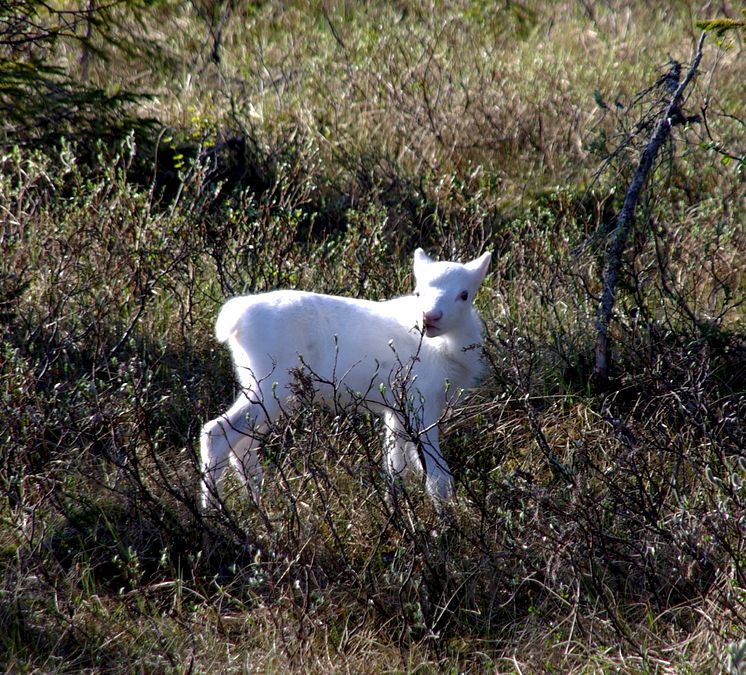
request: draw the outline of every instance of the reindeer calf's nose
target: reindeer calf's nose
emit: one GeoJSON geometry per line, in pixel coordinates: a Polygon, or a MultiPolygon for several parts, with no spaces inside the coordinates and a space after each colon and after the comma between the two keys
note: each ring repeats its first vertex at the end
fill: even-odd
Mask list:
{"type": "Polygon", "coordinates": [[[432,323],[439,321],[442,318],[443,314],[442,310],[436,310],[438,311],[423,312],[423,318],[425,322],[432,323]]]}

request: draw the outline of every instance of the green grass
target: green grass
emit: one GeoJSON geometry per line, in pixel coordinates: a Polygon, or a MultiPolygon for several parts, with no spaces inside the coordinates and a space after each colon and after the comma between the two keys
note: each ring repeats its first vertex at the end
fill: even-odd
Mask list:
{"type": "MultiPolygon", "coordinates": [[[[738,672],[746,623],[746,365],[746,254],[743,161],[742,93],[742,36],[707,37],[702,67],[684,108],[708,121],[675,128],[675,143],[651,176],[626,255],[612,324],[613,362],[610,390],[593,391],[591,373],[605,240],[648,130],[611,154],[654,106],[655,91],[637,99],[666,70],[668,58],[690,59],[703,9],[693,3],[411,3],[244,4],[160,3],[100,10],[101,25],[35,44],[36,52],[4,45],[0,106],[19,113],[2,121],[0,168],[0,666],[20,672],[691,672],[738,672]],[[457,477],[458,501],[443,518],[415,485],[391,505],[382,473],[378,423],[353,409],[337,416],[310,407],[279,421],[267,438],[262,505],[252,505],[232,479],[224,512],[203,515],[197,507],[199,464],[195,451],[200,426],[230,401],[234,392],[229,355],[212,338],[214,317],[226,296],[286,286],[379,299],[410,291],[412,251],[420,244],[437,256],[466,259],[492,249],[493,265],[476,301],[485,320],[489,375],[469,402],[446,422],[444,450],[457,477]],[[30,93],[39,84],[60,96],[48,107],[30,93]]],[[[46,11],[39,21],[51,27],[60,17],[46,11]]]]}

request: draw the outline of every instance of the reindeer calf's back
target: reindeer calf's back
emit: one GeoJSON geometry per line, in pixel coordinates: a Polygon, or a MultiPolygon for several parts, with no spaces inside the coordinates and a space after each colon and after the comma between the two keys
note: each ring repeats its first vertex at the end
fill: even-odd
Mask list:
{"type": "Polygon", "coordinates": [[[244,386],[250,386],[251,378],[245,376],[249,371],[259,379],[275,380],[282,370],[293,369],[303,364],[321,378],[342,381],[351,388],[371,387],[371,379],[378,374],[384,382],[401,361],[406,364],[420,349],[421,335],[416,329],[416,317],[411,299],[406,297],[383,302],[378,302],[296,291],[277,291],[228,301],[218,321],[218,336],[227,339],[233,353],[239,378],[244,386]]]}

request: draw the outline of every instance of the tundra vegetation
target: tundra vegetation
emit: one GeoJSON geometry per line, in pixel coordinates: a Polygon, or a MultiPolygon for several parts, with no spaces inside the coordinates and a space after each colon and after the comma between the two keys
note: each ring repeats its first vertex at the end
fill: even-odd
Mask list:
{"type": "Polygon", "coordinates": [[[740,672],[746,659],[746,249],[743,14],[729,3],[570,2],[284,3],[209,0],[99,3],[25,1],[3,5],[0,25],[0,667],[21,672],[441,671],[466,672],[740,672]],[[310,403],[289,410],[266,429],[262,458],[264,485],[259,506],[228,476],[223,509],[200,509],[199,428],[236,395],[229,354],[213,337],[214,319],[227,296],[289,288],[378,300],[412,291],[411,255],[419,245],[439,259],[468,261],[490,249],[493,261],[475,302],[485,322],[487,378],[444,426],[443,452],[455,480],[456,500],[440,513],[416,480],[389,500],[379,421],[353,403],[331,411],[310,405],[311,392],[299,380],[297,395],[310,403]],[[702,20],[711,20],[698,69],[645,184],[622,256],[608,328],[608,371],[602,383],[592,378],[607,252],[627,186],[670,94],[670,60],[691,63],[702,20]]]}

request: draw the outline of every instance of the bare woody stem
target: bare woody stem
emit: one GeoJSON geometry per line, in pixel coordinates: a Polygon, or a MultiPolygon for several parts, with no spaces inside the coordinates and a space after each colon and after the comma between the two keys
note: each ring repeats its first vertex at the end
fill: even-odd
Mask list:
{"type": "Polygon", "coordinates": [[[637,204],[647,177],[654,164],[659,151],[670,135],[673,126],[685,120],[679,107],[682,96],[695,74],[702,57],[702,48],[705,36],[704,31],[699,39],[694,57],[684,79],[679,83],[681,65],[675,61],[664,80],[672,95],[668,104],[656,123],[626,192],[622,207],[618,214],[607,254],[606,266],[604,272],[602,293],[596,325],[597,337],[592,381],[595,389],[604,390],[608,384],[610,360],[609,353],[609,327],[613,313],[617,284],[623,256],[631,229],[634,224],[637,204]]]}

